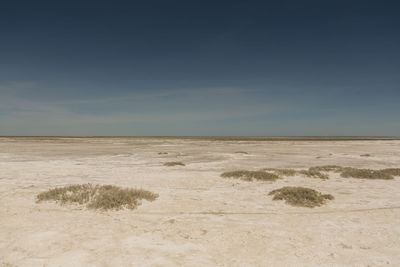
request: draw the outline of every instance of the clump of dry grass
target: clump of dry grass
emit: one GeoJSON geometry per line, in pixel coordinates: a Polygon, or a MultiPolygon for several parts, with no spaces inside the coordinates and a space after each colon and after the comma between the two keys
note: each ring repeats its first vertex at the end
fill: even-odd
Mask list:
{"type": "Polygon", "coordinates": [[[37,202],[46,201],[55,201],[61,204],[72,203],[81,204],[86,204],[89,209],[101,209],[106,210],[113,209],[117,210],[123,208],[134,209],[141,204],[142,199],[153,201],[159,196],[149,191],[140,189],[122,188],[111,185],[101,185],[84,184],[80,185],[71,185],[63,187],[51,189],[37,195],[37,202]]]}
{"type": "Polygon", "coordinates": [[[286,203],[295,206],[309,207],[311,208],[325,204],[327,200],[331,200],[335,198],[329,194],[323,194],[315,190],[309,188],[299,187],[282,187],[284,188],[277,189],[270,192],[269,195],[274,195],[273,200],[285,200],[286,203]]]}
{"type": "Polygon", "coordinates": [[[271,172],[271,171],[279,175],[286,176],[294,176],[297,172],[296,170],[292,169],[286,169],[270,168],[263,168],[265,169],[261,169],[265,171],[271,172]]]}
{"type": "Polygon", "coordinates": [[[393,175],[390,173],[391,171],[380,170],[362,169],[355,168],[349,167],[347,167],[342,169],[341,173],[341,177],[348,178],[369,179],[380,179],[387,180],[394,179],[393,175]]]}
{"type": "Polygon", "coordinates": [[[237,151],[233,153],[240,154],[248,154],[248,152],[242,151],[237,151]]]}
{"type": "Polygon", "coordinates": [[[371,155],[369,154],[362,154],[359,156],[364,157],[371,157],[371,155]]]}
{"type": "Polygon", "coordinates": [[[138,189],[125,189],[115,186],[110,185],[106,185],[98,188],[99,192],[95,196],[94,198],[88,205],[89,208],[100,209],[119,209],[124,206],[130,209],[134,209],[140,204],[140,200],[143,199],[150,201],[155,200],[158,196],[158,195],[146,190],[138,189]]]}
{"type": "Polygon", "coordinates": [[[167,166],[185,166],[185,164],[181,162],[166,162],[162,165],[167,166]]]}
{"type": "Polygon", "coordinates": [[[168,154],[168,152],[158,152],[158,155],[164,155],[168,154]]]}
{"type": "Polygon", "coordinates": [[[265,172],[263,171],[252,171],[242,170],[239,170],[235,171],[225,172],[221,174],[221,177],[226,178],[235,178],[247,181],[257,180],[266,181],[274,181],[280,178],[277,174],[265,172]]]}
{"type": "Polygon", "coordinates": [[[387,169],[382,169],[381,171],[387,174],[394,176],[400,176],[400,168],[385,168],[387,169]]]}
{"type": "Polygon", "coordinates": [[[326,165],[324,166],[318,166],[309,168],[309,171],[314,171],[333,172],[340,173],[341,177],[348,178],[371,179],[382,179],[386,180],[393,179],[393,176],[400,176],[400,168],[391,168],[378,170],[364,169],[348,167],[343,167],[335,165],[326,165]]]}
{"type": "Polygon", "coordinates": [[[265,168],[261,170],[263,170],[268,172],[272,172],[278,175],[285,176],[293,176],[297,174],[305,175],[305,176],[314,178],[327,179],[329,178],[327,174],[322,173],[319,171],[315,169],[303,170],[285,169],[273,168],[265,168]]]}
{"type": "Polygon", "coordinates": [[[37,195],[37,202],[52,200],[60,202],[61,204],[68,203],[72,203],[83,204],[88,203],[97,191],[97,187],[90,184],[84,184],[80,185],[71,185],[63,187],[51,189],[45,192],[41,193],[37,195]]]}
{"type": "Polygon", "coordinates": [[[314,171],[333,172],[340,173],[341,177],[348,178],[371,179],[382,179],[386,180],[393,179],[393,176],[400,176],[400,168],[390,168],[378,170],[364,169],[348,167],[343,167],[335,165],[327,165],[323,166],[318,166],[309,168],[310,171],[314,171]]]}
{"type": "Polygon", "coordinates": [[[260,170],[261,173],[266,172],[279,176],[293,176],[298,174],[313,178],[328,179],[329,177],[327,172],[333,172],[340,173],[341,177],[348,178],[371,179],[381,179],[385,180],[394,179],[394,176],[400,176],[400,168],[390,168],[378,170],[363,169],[348,167],[344,167],[336,165],[325,165],[321,166],[317,166],[311,167],[307,170],[302,170],[271,168],[264,168],[260,170]]]}
{"type": "Polygon", "coordinates": [[[311,167],[310,166],[309,171],[317,171],[322,172],[320,171],[327,172],[340,172],[343,168],[343,167],[336,165],[322,165],[324,166],[319,166],[311,167]]]}
{"type": "Polygon", "coordinates": [[[322,172],[316,170],[312,170],[308,169],[309,170],[300,170],[298,173],[302,174],[308,177],[315,178],[325,179],[329,179],[329,176],[327,174],[321,173],[322,172]]]}

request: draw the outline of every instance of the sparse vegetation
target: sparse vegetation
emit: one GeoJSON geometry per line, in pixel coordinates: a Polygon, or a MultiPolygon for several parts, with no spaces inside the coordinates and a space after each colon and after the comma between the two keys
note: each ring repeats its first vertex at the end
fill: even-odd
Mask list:
{"type": "Polygon", "coordinates": [[[162,165],[166,166],[185,166],[185,164],[181,162],[167,162],[162,165]]]}
{"type": "Polygon", "coordinates": [[[122,188],[111,185],[101,185],[83,184],[81,185],[71,185],[63,187],[51,189],[37,195],[37,202],[48,201],[55,201],[61,204],[73,203],[82,205],[84,204],[91,209],[100,209],[107,210],[112,209],[117,210],[123,208],[134,209],[141,204],[142,199],[153,201],[159,196],[149,191],[140,189],[122,188]]]}
{"type": "Polygon", "coordinates": [[[233,153],[242,154],[248,154],[248,152],[242,151],[237,151],[233,153]]]}
{"type": "Polygon", "coordinates": [[[270,192],[269,195],[274,195],[273,200],[285,200],[286,203],[295,206],[310,207],[310,208],[318,206],[325,204],[327,200],[331,200],[335,198],[329,194],[322,194],[315,190],[309,188],[299,187],[282,187],[284,188],[277,189],[270,192]]]}
{"type": "Polygon", "coordinates": [[[343,167],[335,165],[325,165],[323,166],[319,166],[311,167],[310,166],[309,171],[317,171],[322,172],[320,171],[327,172],[340,172],[343,168],[343,167]]]}
{"type": "Polygon", "coordinates": [[[313,178],[327,179],[330,177],[326,174],[322,173],[321,172],[316,170],[309,169],[307,170],[300,170],[298,173],[305,175],[305,176],[313,178]]]}
{"type": "Polygon", "coordinates": [[[265,168],[262,170],[269,172],[273,172],[279,175],[286,176],[294,176],[297,172],[296,170],[292,169],[286,169],[270,168],[265,168]]]}
{"type": "Polygon", "coordinates": [[[362,169],[347,167],[342,169],[341,173],[341,177],[348,178],[369,179],[380,179],[387,180],[394,179],[393,175],[390,174],[390,171],[380,170],[362,169]]]}
{"type": "Polygon", "coordinates": [[[68,203],[74,203],[81,204],[88,203],[91,198],[93,197],[97,190],[96,186],[89,184],[84,184],[80,185],[71,185],[63,187],[51,189],[45,192],[41,193],[37,195],[37,202],[52,200],[60,202],[61,204],[68,203]]]}
{"type": "Polygon", "coordinates": [[[169,153],[167,152],[159,152],[158,155],[167,155],[169,153]]]}
{"type": "Polygon", "coordinates": [[[266,181],[274,181],[280,178],[277,174],[267,172],[263,171],[252,171],[242,170],[239,170],[235,171],[225,172],[221,174],[221,177],[226,178],[235,178],[247,181],[257,180],[266,181]]]}
{"type": "Polygon", "coordinates": [[[309,170],[299,170],[289,169],[269,168],[265,168],[261,170],[263,170],[268,172],[272,172],[278,175],[285,176],[293,176],[297,174],[306,175],[304,176],[315,178],[327,179],[329,178],[328,175],[324,174],[319,171],[315,169],[310,168],[309,170]]]}
{"type": "Polygon", "coordinates": [[[400,176],[400,168],[389,168],[381,170],[383,172],[390,175],[395,176],[400,176]]]}
{"type": "Polygon", "coordinates": [[[393,176],[400,176],[400,168],[391,168],[378,170],[364,169],[355,168],[349,167],[343,167],[335,165],[326,165],[324,166],[318,166],[309,168],[309,171],[314,171],[333,172],[340,173],[341,177],[348,178],[371,179],[382,179],[386,180],[393,179],[393,176]]]}
{"type": "Polygon", "coordinates": [[[386,180],[393,179],[393,176],[400,176],[400,168],[390,168],[378,170],[364,169],[355,168],[349,167],[343,167],[335,165],[326,165],[320,166],[311,167],[307,170],[280,169],[276,168],[267,168],[261,169],[268,172],[272,172],[278,175],[283,176],[293,176],[297,174],[305,175],[305,176],[313,178],[327,179],[330,177],[325,172],[333,172],[340,173],[341,177],[348,178],[371,179],[381,179],[386,180]]]}
{"type": "Polygon", "coordinates": [[[371,157],[371,155],[369,154],[363,154],[359,156],[363,157],[371,157]]]}
{"type": "Polygon", "coordinates": [[[371,179],[382,179],[387,180],[392,179],[396,176],[400,176],[400,168],[390,168],[379,170],[362,169],[347,167],[343,167],[336,165],[326,165],[322,166],[317,166],[311,167],[307,170],[300,170],[281,168],[283,169],[275,168],[264,168],[258,171],[248,171],[242,170],[224,173],[220,176],[225,177],[239,178],[243,180],[250,180],[254,179],[263,180],[272,180],[277,179],[283,176],[288,176],[303,175],[312,178],[329,179],[327,172],[333,172],[340,173],[341,177],[348,178],[371,179]]]}

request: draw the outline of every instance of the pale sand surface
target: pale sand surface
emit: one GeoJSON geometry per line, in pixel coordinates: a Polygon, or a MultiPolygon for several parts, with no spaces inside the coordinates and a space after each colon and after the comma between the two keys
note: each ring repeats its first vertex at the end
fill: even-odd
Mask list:
{"type": "Polygon", "coordinates": [[[390,180],[367,180],[342,178],[331,172],[329,181],[298,176],[285,178],[274,182],[250,182],[220,178],[221,172],[239,169],[256,170],[267,167],[307,168],[311,166],[332,164],[357,167],[375,168],[400,167],[400,140],[366,141],[234,141],[146,138],[60,138],[37,139],[23,138],[0,138],[0,265],[21,266],[249,266],[379,266],[383,265],[400,266],[400,177],[390,180]],[[135,210],[99,212],[76,206],[63,206],[53,203],[35,203],[35,195],[50,188],[77,183],[112,184],[119,186],[142,188],[160,194],[155,202],[145,202],[135,210]],[[324,206],[311,209],[290,206],[281,201],[273,201],[268,194],[271,190],[289,185],[304,186],[334,195],[335,199],[324,206]],[[162,164],[168,161],[183,161],[187,166],[166,167],[162,164]],[[359,157],[367,152],[372,157],[359,157]],[[245,150],[248,154],[234,153],[245,150]],[[169,152],[160,156],[158,152],[169,152]]]}

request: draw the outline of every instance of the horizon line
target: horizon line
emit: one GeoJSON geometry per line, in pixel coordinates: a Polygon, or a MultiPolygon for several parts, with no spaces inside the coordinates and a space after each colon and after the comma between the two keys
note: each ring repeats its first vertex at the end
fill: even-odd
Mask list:
{"type": "Polygon", "coordinates": [[[214,135],[206,136],[196,136],[186,135],[188,136],[170,135],[161,136],[153,135],[140,136],[106,135],[49,135],[50,136],[42,135],[0,135],[0,138],[41,138],[39,139],[48,138],[114,138],[142,138],[183,139],[203,139],[226,140],[238,141],[243,140],[268,141],[292,140],[301,141],[315,141],[322,140],[333,141],[337,140],[341,141],[352,140],[396,140],[400,140],[400,136],[354,136],[340,135],[330,136],[326,135],[322,136],[259,136],[212,136],[214,135]]]}

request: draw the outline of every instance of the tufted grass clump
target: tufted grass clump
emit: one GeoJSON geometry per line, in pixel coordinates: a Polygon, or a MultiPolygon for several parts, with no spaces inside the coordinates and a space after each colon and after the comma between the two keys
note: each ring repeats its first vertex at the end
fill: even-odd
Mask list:
{"type": "Polygon", "coordinates": [[[38,194],[36,198],[38,202],[45,201],[53,200],[62,203],[60,204],[71,203],[84,204],[89,202],[94,195],[97,189],[96,187],[90,184],[83,184],[79,185],[72,185],[51,189],[45,192],[38,194]]]}
{"type": "Polygon", "coordinates": [[[273,195],[273,200],[285,200],[286,203],[293,206],[297,206],[313,208],[325,204],[327,200],[331,200],[335,198],[329,194],[323,194],[313,189],[302,187],[293,187],[287,186],[289,187],[285,187],[271,191],[268,195],[273,195]]]}
{"type": "Polygon", "coordinates": [[[310,171],[329,172],[340,172],[343,168],[343,167],[336,165],[322,165],[324,166],[320,166],[310,167],[309,169],[310,171]]]}
{"type": "Polygon", "coordinates": [[[123,208],[134,209],[141,204],[142,199],[152,201],[156,199],[158,195],[142,189],[122,188],[117,186],[109,185],[102,185],[82,184],[80,185],[72,185],[51,189],[45,192],[38,194],[36,198],[37,202],[48,201],[55,201],[61,204],[79,204],[81,205],[86,204],[87,208],[93,209],[110,210],[118,210],[123,208]]]}
{"type": "Polygon", "coordinates": [[[279,175],[276,174],[263,171],[252,171],[242,170],[239,170],[235,171],[225,172],[221,174],[221,177],[226,178],[235,178],[247,181],[259,180],[260,181],[274,181],[280,178],[279,175]]]}
{"type": "Polygon", "coordinates": [[[390,173],[393,171],[385,171],[385,169],[381,170],[361,169],[349,167],[345,167],[341,172],[341,177],[348,178],[369,179],[378,179],[389,180],[394,179],[393,175],[390,173]]]}
{"type": "Polygon", "coordinates": [[[158,155],[167,155],[169,153],[167,152],[158,152],[158,155]]]}
{"type": "Polygon", "coordinates": [[[318,166],[309,168],[309,171],[332,172],[340,173],[341,177],[347,178],[370,179],[378,179],[387,180],[394,179],[393,175],[394,176],[400,176],[400,168],[390,168],[378,170],[366,169],[357,168],[349,167],[343,167],[335,165],[327,165],[323,166],[318,166]]]}
{"type": "Polygon", "coordinates": [[[309,169],[307,170],[300,170],[298,173],[302,174],[308,177],[312,178],[329,179],[329,176],[326,174],[316,170],[309,169]]]}
{"type": "Polygon", "coordinates": [[[233,153],[240,154],[248,154],[248,152],[242,151],[237,151],[233,153]]]}
{"type": "Polygon", "coordinates": [[[185,164],[181,162],[166,162],[162,165],[167,166],[185,166],[185,164]]]}
{"type": "Polygon", "coordinates": [[[287,176],[293,176],[297,174],[297,171],[293,169],[287,169],[271,168],[263,168],[265,169],[261,169],[268,172],[272,172],[278,174],[278,175],[287,176]]]}
{"type": "MultiPolygon", "coordinates": [[[[274,174],[279,177],[285,177],[299,175],[303,175],[310,178],[329,179],[328,173],[331,172],[339,173],[342,177],[347,178],[370,179],[378,179],[387,180],[394,179],[394,176],[400,176],[400,168],[388,168],[379,170],[363,169],[348,167],[344,167],[336,165],[325,165],[321,166],[315,166],[305,170],[300,170],[280,168],[264,168],[259,171],[261,176],[263,172],[274,174]]],[[[240,176],[247,176],[247,174],[244,174],[240,176]]]]}
{"type": "Polygon", "coordinates": [[[381,171],[392,176],[400,176],[400,168],[385,168],[387,169],[382,169],[381,171]]]}
{"type": "Polygon", "coordinates": [[[98,188],[98,193],[88,205],[89,208],[100,209],[106,209],[104,210],[113,209],[119,209],[124,206],[129,209],[135,209],[139,205],[141,200],[144,199],[150,201],[154,200],[159,196],[149,191],[140,189],[122,188],[115,186],[109,185],[105,185],[98,188]]]}
{"type": "Polygon", "coordinates": [[[364,157],[371,157],[371,154],[362,154],[359,156],[364,157]]]}
{"type": "Polygon", "coordinates": [[[307,170],[299,170],[289,169],[269,168],[265,168],[261,170],[263,170],[268,172],[272,172],[278,175],[283,176],[294,176],[297,174],[304,175],[308,177],[314,178],[327,179],[329,178],[327,174],[321,173],[319,170],[311,168],[307,170]]]}

